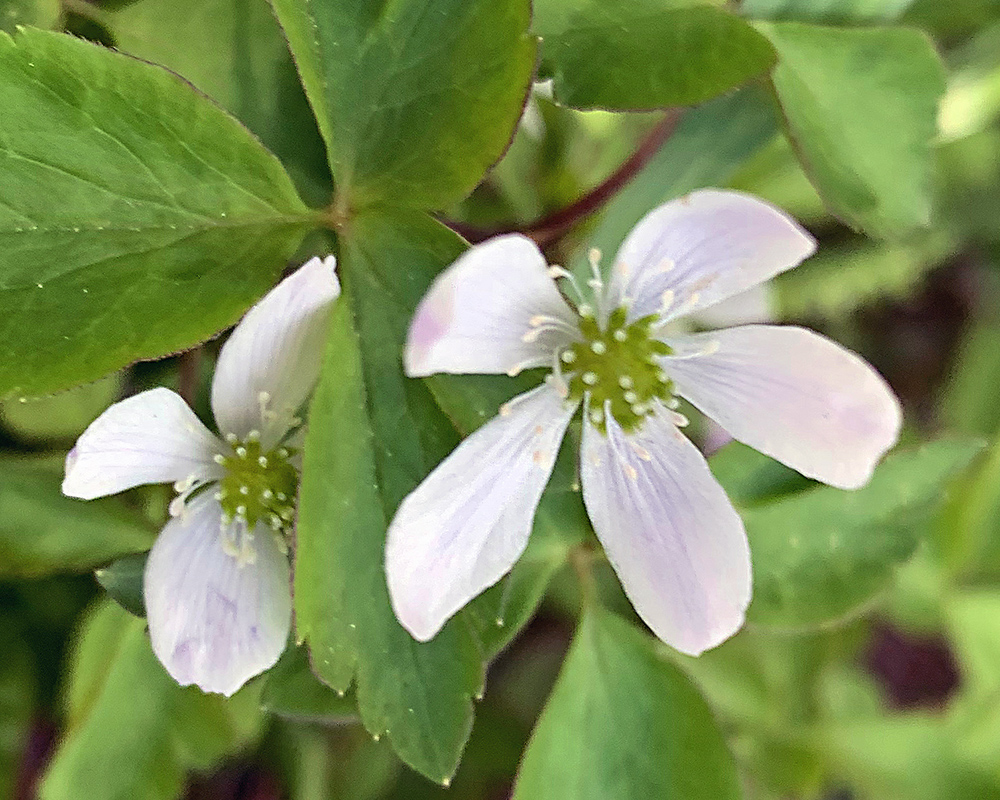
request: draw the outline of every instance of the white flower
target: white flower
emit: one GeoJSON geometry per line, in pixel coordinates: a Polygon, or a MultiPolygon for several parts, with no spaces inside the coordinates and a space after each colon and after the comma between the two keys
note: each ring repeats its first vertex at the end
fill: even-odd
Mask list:
{"type": "Polygon", "coordinates": [[[313,259],[283,281],[247,313],[220,351],[211,391],[212,410],[223,438],[217,438],[203,425],[179,395],[165,388],[152,389],[113,405],[88,427],[67,457],[63,493],[89,500],[142,484],[173,482],[178,495],[170,505],[172,518],[155,541],[145,568],[144,595],[152,646],[159,660],[180,685],[196,684],[204,691],[231,695],[250,678],[273,665],[285,647],[291,623],[290,580],[286,540],[294,518],[300,456],[292,438],[302,422],[296,417],[319,375],[330,306],[339,293],[333,257],[313,259]]]}
{"type": "Polygon", "coordinates": [[[553,278],[575,285],[564,269],[549,267],[533,242],[519,235],[502,236],[472,248],[436,280],[412,320],[404,359],[408,376],[440,373],[510,373],[539,366],[553,369],[543,385],[508,402],[499,415],[471,435],[402,502],[387,534],[386,571],[393,607],[402,625],[418,640],[431,639],[450,616],[507,572],[525,548],[537,506],[571,416],[583,404],[581,475],[583,498],[595,530],[636,611],[659,638],[683,652],[695,655],[725,640],[741,627],[751,592],[751,566],[744,526],[698,450],[677,430],[687,422],[675,409],[680,396],[720,423],[734,437],[811,477],[844,489],[864,485],[880,457],[896,440],[902,419],[898,402],[878,374],[857,356],[817,334],[797,327],[747,325],[701,334],[668,334],[668,323],[725,300],[797,265],[814,251],[814,240],[783,213],[756,199],[734,192],[703,190],[655,209],[627,236],[605,287],[595,263],[590,303],[578,288],[576,309],[567,303],[553,278]]]}

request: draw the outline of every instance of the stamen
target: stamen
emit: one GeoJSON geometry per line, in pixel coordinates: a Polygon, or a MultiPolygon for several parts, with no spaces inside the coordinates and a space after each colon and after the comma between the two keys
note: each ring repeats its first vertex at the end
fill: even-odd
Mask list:
{"type": "Polygon", "coordinates": [[[606,353],[607,347],[605,343],[599,340],[598,340],[591,343],[591,349],[594,353],[598,355],[602,355],[606,353]]]}
{"type": "Polygon", "coordinates": [[[680,413],[675,411],[671,411],[671,420],[676,426],[681,428],[685,427],[689,425],[689,419],[684,415],[680,413]]]}
{"type": "Polygon", "coordinates": [[[214,462],[221,465],[225,464],[226,458],[221,454],[215,454],[213,457],[214,462]]]}
{"type": "Polygon", "coordinates": [[[599,409],[594,409],[589,414],[591,422],[596,425],[601,424],[604,420],[604,413],[599,409]]]}
{"type": "Polygon", "coordinates": [[[582,379],[583,383],[589,386],[593,386],[597,384],[598,380],[598,376],[593,372],[587,372],[583,374],[582,379]]]}
{"type": "Polygon", "coordinates": [[[659,311],[663,313],[667,312],[674,302],[675,296],[674,291],[667,289],[661,295],[661,303],[659,311]]]}
{"type": "Polygon", "coordinates": [[[263,468],[266,468],[268,465],[268,459],[264,456],[260,456],[257,460],[259,465],[263,468]]]}
{"type": "Polygon", "coordinates": [[[235,452],[239,458],[244,459],[246,458],[248,452],[246,448],[242,446],[237,447],[235,452]]]}
{"type": "Polygon", "coordinates": [[[573,274],[561,266],[553,265],[548,268],[548,274],[554,280],[562,278],[567,280],[577,296],[577,300],[582,302],[585,296],[578,282],[573,274]]]}
{"type": "Polygon", "coordinates": [[[230,444],[238,444],[239,438],[233,433],[227,433],[225,436],[226,441],[230,444]]]}
{"type": "Polygon", "coordinates": [[[247,441],[252,442],[259,442],[260,438],[260,431],[253,429],[247,434],[247,441]]]}
{"type": "Polygon", "coordinates": [[[564,363],[569,364],[573,363],[576,359],[576,352],[570,349],[562,351],[560,355],[561,361],[564,363]]]}
{"type": "Polygon", "coordinates": [[[630,376],[625,375],[620,377],[618,381],[619,386],[623,389],[627,390],[633,387],[634,383],[630,376]]]}
{"type": "Polygon", "coordinates": [[[625,329],[619,329],[614,331],[613,336],[614,339],[619,342],[624,342],[628,339],[627,333],[625,329]]]}

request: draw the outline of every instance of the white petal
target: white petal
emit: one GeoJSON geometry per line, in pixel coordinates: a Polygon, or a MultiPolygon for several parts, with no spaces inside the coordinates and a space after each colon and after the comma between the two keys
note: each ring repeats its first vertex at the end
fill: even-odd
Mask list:
{"type": "Polygon", "coordinates": [[[182,686],[196,684],[204,691],[231,695],[249,679],[273,665],[285,647],[291,624],[290,577],[287,557],[279,550],[272,531],[258,523],[251,545],[256,558],[250,563],[241,563],[223,549],[220,506],[205,493],[193,501],[182,516],[169,521],[157,539],[147,561],[144,583],[145,602],[153,650],[173,678],[182,686]]]}
{"type": "Polygon", "coordinates": [[[637,613],[660,639],[682,652],[695,656],[725,640],[741,628],[751,593],[751,571],[749,550],[743,524],[697,448],[669,421],[662,407],[633,434],[626,435],[612,417],[608,424],[608,436],[603,435],[587,420],[584,427],[581,460],[583,498],[596,532],[637,613]]]}
{"type": "Polygon", "coordinates": [[[466,374],[491,374],[514,373],[527,368],[551,364],[554,349],[576,338],[576,315],[560,294],[549,272],[545,259],[533,241],[521,235],[507,235],[494,238],[471,248],[437,278],[419,305],[410,326],[404,357],[405,372],[412,378],[439,373],[466,374]]]}
{"type": "Polygon", "coordinates": [[[840,488],[858,488],[867,482],[878,460],[897,440],[902,419],[899,403],[883,379],[860,357],[814,332],[791,326],[747,326],[701,334],[670,342],[680,356],[704,351],[708,354],[683,359],[665,358],[662,363],[681,395],[725,428],[733,437],[811,477],[840,488]]]}
{"type": "Polygon", "coordinates": [[[402,502],[389,528],[386,549],[386,571],[392,605],[401,624],[420,642],[432,638],[449,618],[475,596],[501,578],[510,569],[527,544],[537,504],[549,478],[563,435],[575,408],[546,385],[513,399],[502,413],[467,438],[402,502]]]}
{"type": "Polygon", "coordinates": [[[330,307],[341,291],[335,273],[335,259],[331,256],[324,259],[313,258],[275,287],[245,315],[221,350],[213,380],[211,400],[216,421],[223,434],[232,433],[243,440],[252,428],[262,432],[262,447],[266,450],[275,445],[292,424],[292,419],[309,395],[319,375],[330,307]],[[267,402],[267,419],[262,419],[261,406],[262,392],[267,402]]]}
{"type": "Polygon", "coordinates": [[[63,493],[69,496],[87,499],[113,494],[138,485],[181,481],[191,478],[197,483],[221,475],[221,468],[213,462],[213,456],[219,451],[220,443],[199,420],[180,396],[166,388],[156,388],[136,395],[111,406],[86,429],[66,459],[63,493]]]}
{"type": "Polygon", "coordinates": [[[798,264],[814,252],[815,243],[811,236],[781,211],[753,197],[732,191],[702,190],[661,206],[647,214],[630,233],[617,254],[609,289],[612,307],[630,300],[630,320],[658,312],[669,319],[705,308],[746,290],[798,264]]]}
{"type": "Polygon", "coordinates": [[[774,286],[770,283],[761,283],[698,312],[691,317],[690,321],[706,328],[720,328],[759,323],[770,323],[776,321],[774,286]]]}

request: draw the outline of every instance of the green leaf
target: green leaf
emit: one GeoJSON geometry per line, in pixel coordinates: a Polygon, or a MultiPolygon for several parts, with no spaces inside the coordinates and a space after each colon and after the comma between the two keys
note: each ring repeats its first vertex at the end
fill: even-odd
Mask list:
{"type": "MultiPolygon", "coordinates": [[[[772,108],[763,92],[753,89],[747,89],[716,99],[687,113],[673,135],[635,178],[610,201],[587,238],[589,247],[596,247],[608,256],[606,263],[638,221],[654,207],[700,187],[724,185],[741,164],[773,138],[777,128],[772,108]]],[[[582,253],[578,261],[589,279],[589,268],[582,253]]]]}
{"type": "Polygon", "coordinates": [[[506,148],[523,105],[535,63],[536,43],[527,33],[530,14],[529,0],[401,0],[372,3],[275,0],[273,4],[287,36],[304,85],[326,142],[342,209],[380,202],[419,208],[441,208],[468,193],[506,148]]]}
{"type": "Polygon", "coordinates": [[[336,690],[345,691],[355,678],[360,715],[372,735],[387,734],[403,761],[437,782],[447,781],[454,772],[472,723],[471,698],[482,690],[483,669],[478,650],[461,620],[454,620],[429,643],[418,643],[398,624],[389,604],[383,565],[384,536],[395,507],[455,441],[421,382],[402,378],[401,344],[412,308],[429,281],[428,267],[448,263],[461,248],[461,242],[448,231],[428,237],[419,227],[441,227],[426,218],[414,217],[415,232],[373,219],[353,220],[350,241],[342,241],[339,265],[345,292],[333,312],[324,368],[311,405],[300,494],[295,579],[295,604],[299,638],[308,641],[316,674],[336,690]]]}
{"type": "Polygon", "coordinates": [[[894,20],[904,13],[915,0],[743,0],[740,6],[741,13],[757,18],[807,21],[814,22],[846,22],[850,21],[881,22],[894,20]]]}
{"type": "MultiPolygon", "coordinates": [[[[355,676],[360,715],[371,734],[387,733],[401,759],[439,783],[451,777],[472,724],[471,698],[482,692],[483,664],[513,637],[534,611],[552,574],[561,566],[584,517],[578,493],[545,500],[536,521],[536,534],[523,560],[508,577],[455,618],[430,643],[418,644],[397,624],[389,603],[383,567],[385,530],[399,503],[457,443],[455,430],[433,400],[427,382],[403,378],[401,353],[412,312],[435,275],[462,252],[466,246],[454,233],[424,215],[411,212],[390,218],[371,213],[356,217],[341,240],[340,267],[345,296],[335,310],[323,374],[311,408],[300,497],[295,595],[298,636],[309,641],[315,673],[336,690],[346,690],[355,676]]],[[[496,381],[456,378],[452,394],[439,385],[450,411],[477,425],[497,411],[496,381]]]]}
{"type": "Polygon", "coordinates": [[[925,531],[923,514],[938,500],[948,479],[964,468],[981,448],[977,442],[942,440],[911,451],[891,454],[864,488],[850,492],[823,486],[741,511],[748,531],[754,567],[754,594],[747,620],[757,623],[794,629],[829,624],[855,612],[891,582],[897,567],[912,555],[925,531]]]}
{"type": "Polygon", "coordinates": [[[148,552],[130,554],[117,559],[106,567],[95,570],[95,577],[101,586],[113,600],[130,613],[138,617],[145,617],[144,592],[144,574],[148,552]]]}
{"type": "Polygon", "coordinates": [[[31,26],[39,28],[54,28],[58,23],[61,11],[61,5],[59,0],[0,0],[0,30],[12,34],[18,26],[31,26]]]}
{"type": "Polygon", "coordinates": [[[64,440],[73,441],[110,405],[121,396],[123,381],[120,373],[98,381],[89,383],[55,395],[41,398],[3,401],[0,405],[0,417],[5,427],[19,439],[35,443],[40,440],[64,440]]]}
{"type": "Polygon", "coordinates": [[[357,717],[357,704],[355,698],[347,692],[339,693],[322,683],[311,670],[307,648],[289,646],[278,662],[268,673],[260,703],[265,711],[299,722],[338,724],[354,721],[357,717]]]}
{"type": "Polygon", "coordinates": [[[559,102],[576,108],[647,109],[696,104],[723,93],[769,71],[775,61],[774,49],[750,24],[726,10],[692,0],[583,0],[566,7],[564,0],[540,1],[533,29],[542,37],[542,77],[552,77],[554,98],[559,102]],[[544,8],[555,3],[559,13],[544,8]]]}
{"type": "Polygon", "coordinates": [[[622,620],[600,609],[587,609],[556,684],[526,750],[516,784],[513,800],[634,800],[638,798],[676,798],[686,800],[735,800],[741,796],[735,765],[708,706],[683,672],[655,654],[651,641],[622,620]]]}
{"type": "Polygon", "coordinates": [[[172,73],[68,36],[26,29],[14,39],[0,35],[0,229],[0,394],[41,394],[91,380],[138,359],[158,357],[193,345],[232,324],[274,281],[314,217],[300,202],[280,164],[238,123],[172,73]]]}
{"type": "Polygon", "coordinates": [[[850,224],[877,236],[888,237],[930,223],[930,144],[936,133],[937,105],[944,91],[944,70],[931,42],[922,32],[906,29],[840,29],[797,23],[759,23],[759,28],[778,50],[779,62],[772,80],[786,120],[788,132],[812,181],[831,210],[850,224]]]}
{"type": "Polygon", "coordinates": [[[307,198],[319,205],[328,202],[331,186],[324,146],[311,110],[300,83],[287,44],[267,0],[139,0],[105,17],[120,51],[165,66],[186,78],[240,120],[277,156],[307,194],[307,198]]]}
{"type": "Polygon", "coordinates": [[[206,769],[225,755],[244,746],[259,734],[262,720],[257,709],[258,685],[247,687],[229,699],[178,686],[155,659],[141,621],[111,603],[98,606],[86,620],[73,660],[68,695],[68,728],[49,767],[40,790],[41,800],[75,800],[83,796],[95,800],[173,800],[180,794],[187,770],[206,769]]]}
{"type": "Polygon", "coordinates": [[[118,498],[108,498],[85,502],[66,497],[61,492],[61,474],[29,461],[8,457],[0,460],[0,577],[34,577],[61,572],[84,572],[124,554],[148,550],[157,533],[139,512],[130,509],[118,498]]]}
{"type": "Polygon", "coordinates": [[[711,456],[709,463],[714,476],[723,487],[731,501],[738,507],[746,507],[802,490],[814,484],[797,472],[747,446],[737,442],[731,442],[711,456]]]}

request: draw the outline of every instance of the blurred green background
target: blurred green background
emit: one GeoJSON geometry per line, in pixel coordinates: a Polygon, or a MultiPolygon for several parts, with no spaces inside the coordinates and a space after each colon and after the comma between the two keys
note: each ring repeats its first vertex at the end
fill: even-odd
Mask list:
{"type": "MultiPolygon", "coordinates": [[[[1000,3],[995,0],[757,0],[755,15],[849,24],[895,19],[930,33],[949,67],[948,89],[940,111],[934,225],[905,239],[879,242],[855,233],[829,214],[800,169],[765,91],[752,87],[711,102],[683,120],[680,130],[613,201],[552,248],[554,262],[569,263],[590,243],[614,242],[643,212],[669,197],[708,182],[756,193],[790,212],[820,239],[818,256],[773,283],[774,318],[815,328],[863,354],[880,369],[904,401],[909,443],[946,435],[979,437],[987,446],[952,482],[944,502],[899,522],[923,537],[887,592],[831,629],[808,633],[749,625],[737,637],[697,660],[671,655],[694,679],[715,709],[739,762],[748,799],[975,800],[1000,797],[1000,3]]],[[[105,598],[102,582],[125,604],[141,560],[118,557],[148,549],[165,514],[166,489],[145,489],[89,505],[67,500],[59,492],[63,458],[77,436],[111,401],[146,387],[195,381],[205,419],[214,348],[145,365],[59,396],[0,405],[0,798],[32,799],[59,741],[61,764],[47,778],[47,798],[108,798],[123,773],[134,776],[149,798],[348,800],[451,798],[455,800],[499,800],[508,797],[520,757],[564,657],[579,610],[573,574],[558,574],[539,615],[493,664],[464,760],[449,790],[437,787],[402,766],[386,743],[372,740],[351,716],[351,705],[311,681],[302,653],[291,650],[277,668],[293,678],[281,693],[256,680],[229,703],[172,684],[149,652],[141,620],[105,598]],[[72,761],[97,750],[104,760],[83,785],[72,761]]],[[[232,72],[218,72],[173,44],[196,35],[207,53],[222,32],[190,2],[181,14],[164,0],[29,3],[0,0],[0,27],[31,23],[65,30],[167,64],[239,115],[285,160],[305,197],[325,198],[329,181],[319,144],[278,31],[263,0],[242,2],[237,22],[269,38],[281,67],[273,97],[249,99],[231,87],[232,72]]],[[[462,230],[531,222],[576,200],[619,167],[659,119],[659,115],[572,111],[552,104],[542,86],[535,93],[509,152],[471,197],[445,215],[462,230]]],[[[610,570],[599,573],[608,597],[620,597],[610,570]]]]}

